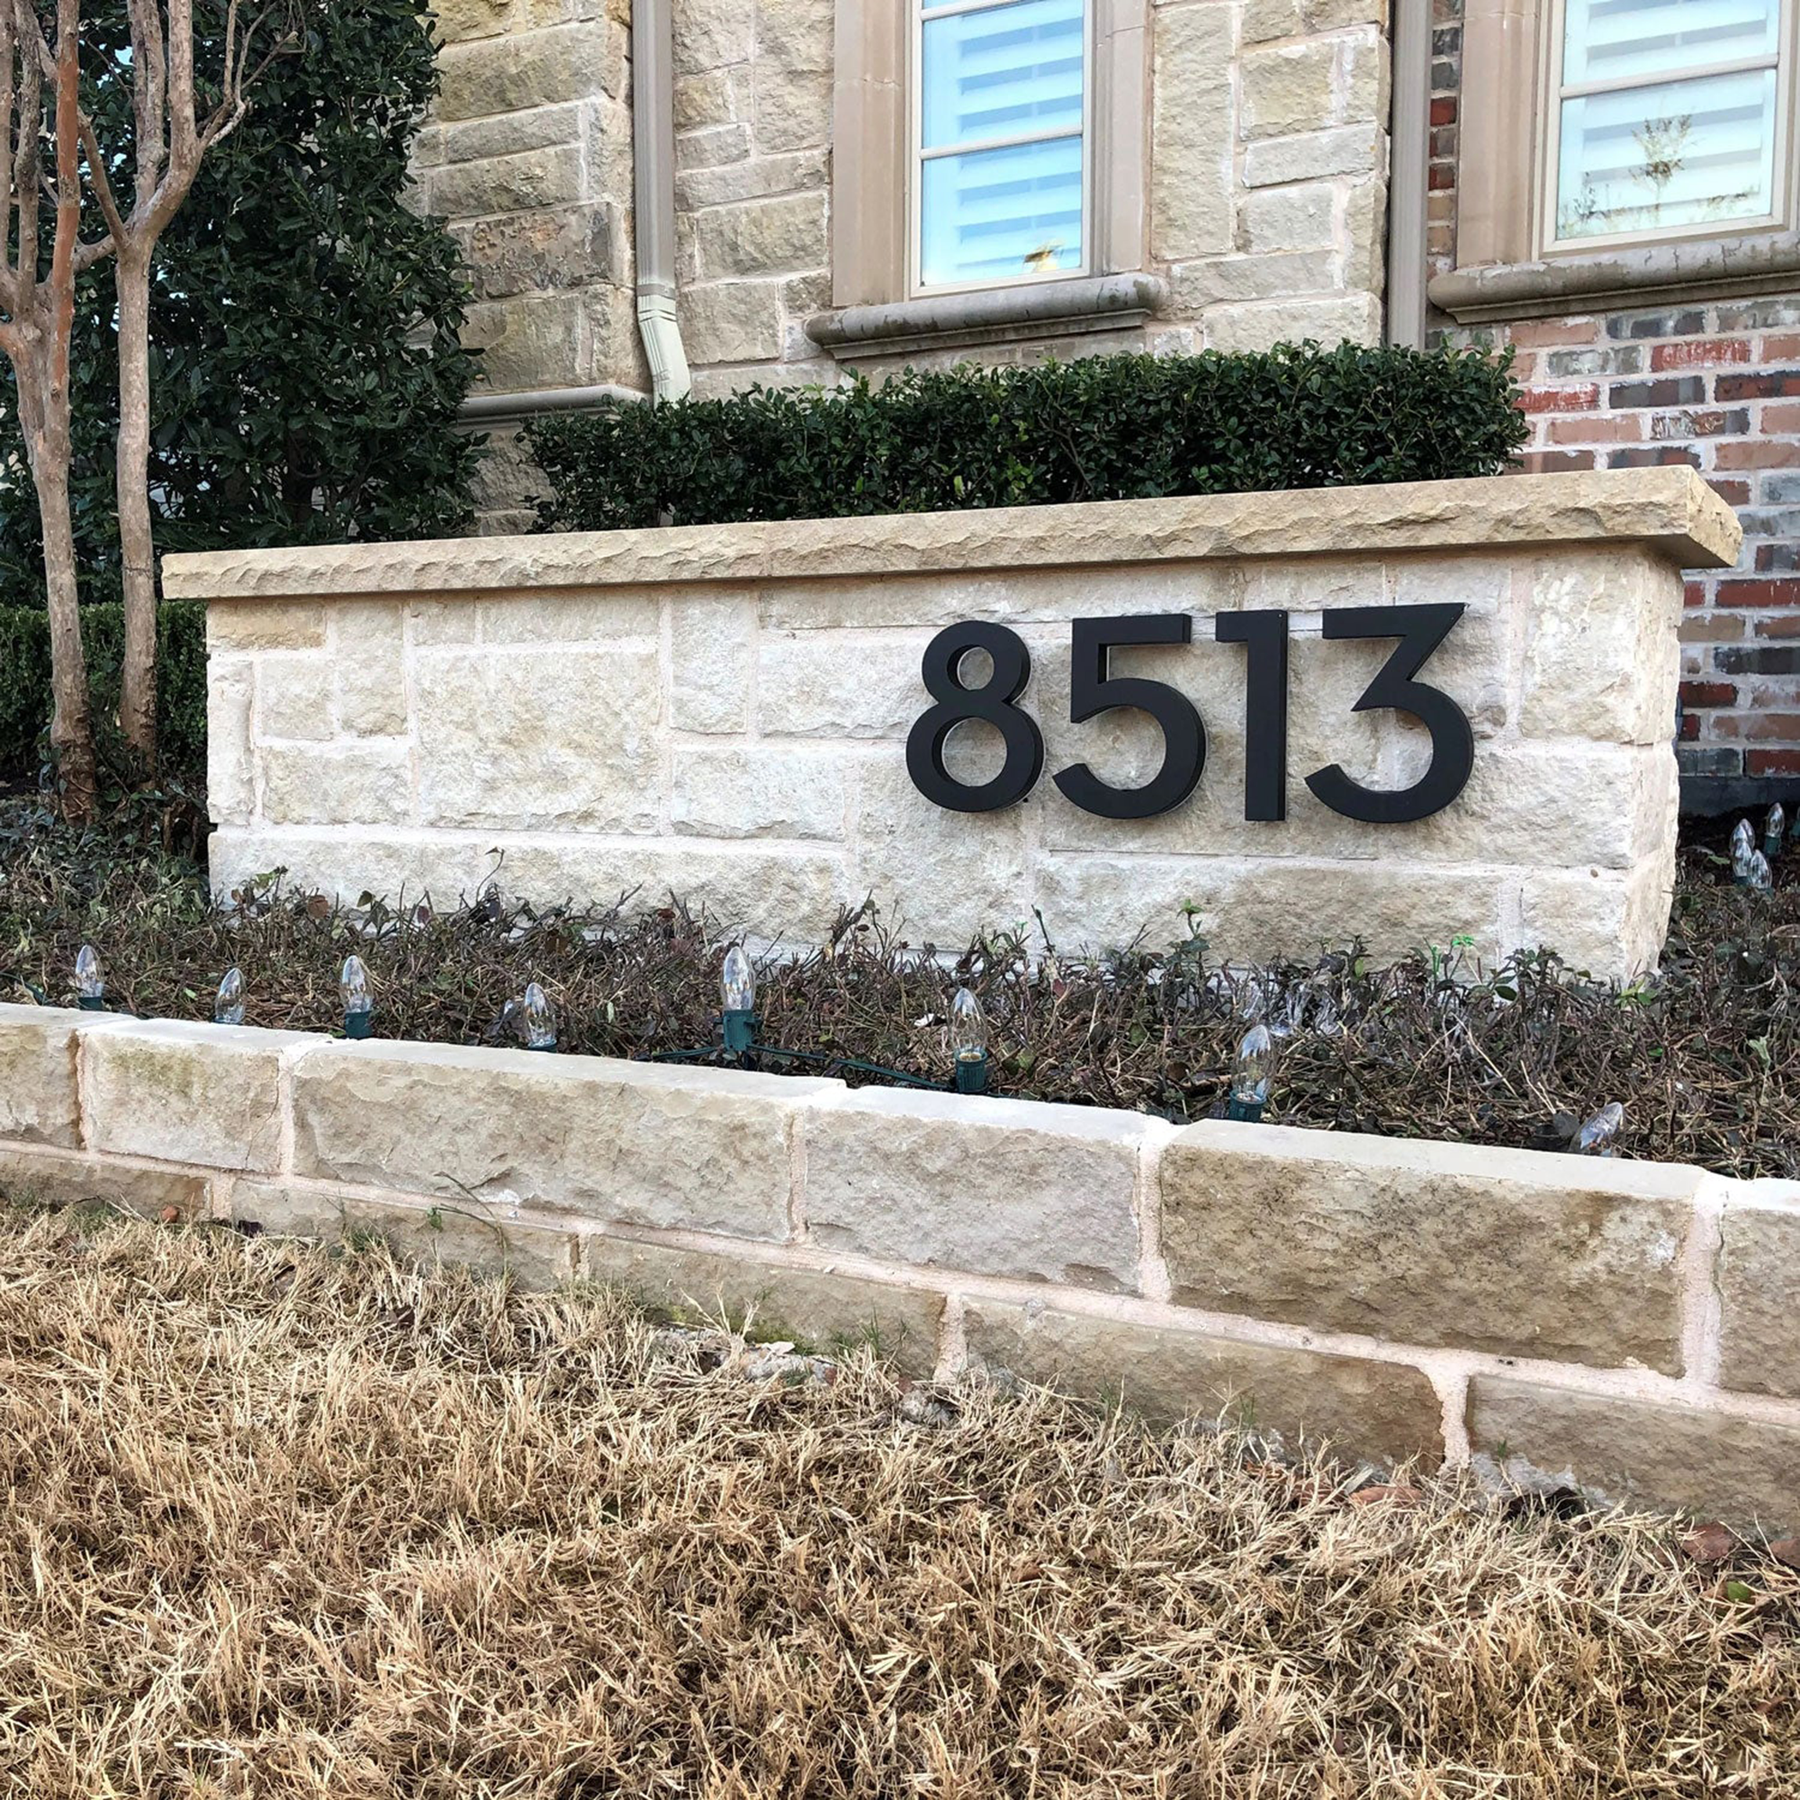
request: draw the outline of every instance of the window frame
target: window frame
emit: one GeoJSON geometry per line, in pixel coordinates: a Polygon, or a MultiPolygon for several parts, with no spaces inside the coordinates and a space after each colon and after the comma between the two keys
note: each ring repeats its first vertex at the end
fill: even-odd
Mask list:
{"type": "Polygon", "coordinates": [[[1100,0],[1082,0],[1082,113],[1079,134],[1081,146],[1081,242],[1077,267],[967,282],[926,283],[923,277],[924,166],[927,161],[989,149],[1060,140],[1077,134],[1066,130],[926,149],[923,141],[924,87],[924,28],[931,20],[983,11],[996,11],[1021,0],[905,0],[909,13],[906,66],[907,112],[907,147],[905,187],[907,297],[921,298],[1024,287],[1086,278],[1095,272],[1095,160],[1096,14],[1100,0]]]}
{"type": "Polygon", "coordinates": [[[1533,134],[1532,251],[1547,262],[1673,243],[1792,229],[1797,139],[1794,117],[1794,73],[1800,0],[1777,0],[1780,13],[1774,61],[1776,80],[1771,211],[1755,215],[1698,221],[1685,225],[1564,239],[1557,236],[1558,191],[1564,107],[1570,84],[1588,94],[1676,84],[1727,73],[1768,67],[1766,58],[1737,58],[1639,80],[1568,84],[1563,81],[1567,0],[1544,0],[1537,91],[1531,111],[1533,134]]]}

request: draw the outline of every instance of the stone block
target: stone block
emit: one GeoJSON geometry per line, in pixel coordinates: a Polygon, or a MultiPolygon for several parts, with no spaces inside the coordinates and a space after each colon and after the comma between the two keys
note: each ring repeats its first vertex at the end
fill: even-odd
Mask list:
{"type": "Polygon", "coordinates": [[[1800,1203],[1800,1182],[1734,1182],[1722,1217],[1722,1245],[1716,1280],[1722,1306],[1721,1383],[1728,1389],[1800,1398],[1800,1203]]]}
{"type": "Polygon", "coordinates": [[[76,1076],[76,1049],[79,1023],[86,1015],[60,1009],[0,1004],[0,1137],[30,1144],[75,1147],[81,1143],[76,1076]]]}
{"type": "Polygon", "coordinates": [[[1161,1166],[1162,1244],[1177,1304],[1424,1346],[1454,1346],[1515,1356],[1681,1372],[1682,1252],[1701,1175],[1690,1168],[1211,1121],[1186,1129],[1164,1150],[1161,1166]]]}
{"type": "Polygon", "coordinates": [[[870,1345],[910,1376],[929,1376],[935,1367],[943,1298],[939,1293],[850,1274],[838,1269],[797,1267],[607,1235],[589,1234],[582,1239],[582,1270],[593,1279],[625,1290],[659,1313],[693,1321],[722,1321],[760,1341],[786,1340],[807,1351],[830,1354],[870,1345]]]}
{"type": "Polygon", "coordinates": [[[427,185],[432,211],[455,218],[522,212],[573,204],[584,197],[584,169],[580,145],[562,144],[446,166],[432,172],[427,185]]]}
{"type": "Polygon", "coordinates": [[[32,1206],[75,1207],[94,1204],[121,1208],[141,1218],[154,1218],[172,1206],[187,1220],[205,1216],[208,1207],[208,1181],[204,1175],[142,1165],[117,1158],[91,1156],[79,1152],[27,1151],[0,1145],[0,1195],[17,1204],[32,1206]]]}
{"type": "Polygon", "coordinates": [[[472,1267],[488,1275],[506,1275],[524,1289],[547,1289],[573,1277],[575,1240],[572,1230],[496,1216],[481,1206],[456,1199],[434,1204],[423,1199],[415,1203],[295,1183],[240,1179],[232,1182],[225,1198],[225,1216],[238,1223],[253,1223],[276,1235],[316,1238],[329,1242],[382,1240],[399,1256],[423,1263],[448,1263],[472,1267]]]}
{"type": "MultiPolygon", "coordinates": [[[[717,168],[722,165],[741,164],[752,155],[752,146],[748,124],[739,122],[680,133],[676,140],[676,165],[678,173],[717,168]]],[[[685,206],[678,178],[677,195],[678,208],[685,206]]]]}
{"type": "Polygon", "coordinates": [[[608,20],[576,22],[472,43],[446,45],[438,54],[441,81],[437,116],[446,121],[515,114],[541,106],[586,99],[602,93],[618,98],[626,90],[625,34],[608,20]]]}
{"type": "Polygon", "coordinates": [[[1383,121],[1387,118],[1389,65],[1387,45],[1375,27],[1369,25],[1348,39],[1338,41],[1343,72],[1330,122],[1337,124],[1354,124],[1383,121]]]}
{"type": "Polygon", "coordinates": [[[1331,293],[1337,285],[1333,250],[1317,249],[1305,251],[1218,256],[1176,265],[1170,270],[1171,312],[1178,316],[1197,314],[1219,303],[1278,298],[1310,293],[1331,293]]]}
{"type": "Polygon", "coordinates": [[[332,697],[335,665],[332,656],[322,650],[291,653],[268,653],[255,660],[256,710],[256,737],[259,742],[280,741],[323,742],[334,736],[332,697]]]}
{"type": "Polygon", "coordinates": [[[421,821],[429,826],[646,831],[658,822],[664,753],[658,741],[660,686],[655,650],[560,647],[516,648],[500,657],[485,649],[419,652],[415,663],[421,821]]]}
{"type": "Polygon", "coordinates": [[[851,642],[825,634],[764,631],[758,639],[756,682],[758,726],[763,734],[860,738],[905,738],[918,716],[931,703],[920,674],[925,638],[851,642]],[[854,679],[846,679],[847,668],[854,665],[854,679]]]}
{"type": "Polygon", "coordinates": [[[857,759],[852,835],[857,899],[871,894],[889,926],[910,939],[926,939],[946,950],[961,950],[980,932],[1028,926],[1030,881],[1025,808],[982,814],[951,813],[927,801],[912,784],[897,747],[857,759]]]}
{"type": "Polygon", "coordinates": [[[1682,607],[1682,578],[1674,568],[1641,550],[1628,546],[1610,554],[1600,550],[1579,558],[1547,557],[1531,565],[1524,658],[1521,730],[1528,737],[1561,737],[1645,745],[1665,744],[1672,735],[1679,674],[1679,646],[1675,629],[1682,607]]]}
{"type": "Polygon", "coordinates": [[[1336,176],[1369,174],[1384,167],[1384,135],[1374,123],[1321,130],[1305,127],[1295,136],[1257,140],[1244,148],[1241,178],[1246,189],[1336,176]]]}
{"type": "Polygon", "coordinates": [[[830,74],[834,72],[834,0],[759,0],[756,9],[756,58],[758,65],[768,64],[804,72],[830,74]]]}
{"type": "Polygon", "coordinates": [[[1521,880],[1519,946],[1528,950],[1550,948],[1571,968],[1603,978],[1632,979],[1656,965],[1666,933],[1673,895],[1673,841],[1668,852],[1623,872],[1592,869],[1571,871],[1532,870],[1521,880]]]}
{"type": "Polygon", "coordinates": [[[318,1047],[323,1040],[305,1034],[167,1020],[123,1022],[85,1034],[82,1052],[89,1150],[228,1171],[272,1171],[280,1166],[283,1134],[282,1061],[318,1047]]]}
{"type": "Polygon", "coordinates": [[[778,285],[769,281],[732,280],[686,289],[680,297],[680,313],[690,359],[695,364],[772,361],[781,355],[783,318],[778,285]]]}
{"type": "Polygon", "coordinates": [[[327,825],[350,819],[362,825],[399,825],[413,822],[412,778],[404,743],[386,742],[372,744],[266,745],[260,753],[263,815],[274,825],[327,825]]]}
{"type": "Polygon", "coordinates": [[[1246,140],[1310,132],[1334,120],[1333,76],[1338,50],[1332,42],[1316,41],[1245,53],[1239,61],[1242,102],[1241,131],[1246,140]]]}
{"type": "Polygon", "coordinates": [[[971,1298],[964,1301],[964,1331],[969,1354],[980,1367],[1084,1397],[1118,1401],[1158,1424],[1190,1420],[1228,1422],[1290,1453],[1303,1443],[1328,1443],[1346,1458],[1399,1462],[1415,1458],[1434,1466],[1442,1457],[1442,1406],[1428,1378],[1410,1365],[1234,1341],[1179,1327],[1066,1311],[1035,1302],[1024,1305],[971,1298]]]}
{"type": "Polygon", "coordinates": [[[584,339],[591,310],[586,292],[566,292],[541,296],[477,302],[469,307],[462,336],[466,346],[481,353],[481,379],[487,390],[505,393],[584,384],[592,370],[584,339]]]}
{"type": "Polygon", "coordinates": [[[207,633],[209,652],[323,648],[326,642],[325,610],[318,602],[244,600],[208,606],[207,633]]]}
{"type": "Polygon", "coordinates": [[[1317,182],[1251,191],[1241,201],[1238,213],[1237,249],[1262,255],[1281,252],[1329,250],[1335,247],[1337,190],[1330,182],[1317,182]]]}
{"type": "Polygon", "coordinates": [[[829,70],[800,70],[759,57],[753,76],[753,116],[755,145],[759,154],[788,151],[830,143],[833,113],[833,78],[829,70]]]}
{"type": "Polygon", "coordinates": [[[513,593],[481,601],[480,641],[486,646],[561,645],[645,654],[656,651],[660,637],[662,606],[661,592],[654,588],[610,587],[588,592],[561,589],[553,593],[513,593]]]}
{"type": "Polygon", "coordinates": [[[1469,1435],[1478,1471],[1531,1492],[1576,1487],[1603,1504],[1668,1507],[1723,1521],[1737,1530],[1777,1535],[1800,1529],[1800,1426],[1757,1420],[1668,1398],[1625,1398],[1477,1374],[1470,1388],[1469,1435]]]}
{"type": "Polygon", "coordinates": [[[736,90],[733,72],[727,69],[716,69],[678,76],[673,84],[675,130],[684,132],[738,121],[736,90]]]}
{"type": "Polygon", "coordinates": [[[753,55],[756,8],[743,5],[737,0],[674,0],[674,65],[678,74],[693,74],[748,61],[753,55]]]}
{"type": "Polygon", "coordinates": [[[1230,69],[1233,52],[1231,9],[1205,7],[1158,11],[1154,18],[1152,113],[1153,170],[1150,197],[1151,239],[1155,257],[1170,259],[1226,252],[1232,247],[1232,103],[1230,69]]]}
{"type": "Polygon", "coordinates": [[[581,142],[583,102],[570,102],[461,122],[431,125],[421,135],[414,157],[415,165],[430,168],[512,155],[581,142]]]}
{"type": "MultiPolygon", "coordinates": [[[[351,650],[341,644],[334,665],[332,709],[340,733],[356,736],[383,736],[404,734],[408,730],[409,716],[402,648],[397,631],[393,642],[385,645],[370,644],[351,650]]],[[[399,608],[391,609],[397,629],[400,624],[399,608]]]]}
{"type": "Polygon", "coordinates": [[[821,266],[827,258],[826,198],[821,191],[704,210],[694,217],[696,247],[703,281],[811,269],[821,266]]]}
{"type": "Polygon", "coordinates": [[[1279,343],[1296,343],[1311,337],[1328,346],[1347,340],[1368,345],[1380,341],[1381,309],[1378,297],[1371,293],[1354,293],[1327,298],[1283,300],[1210,309],[1204,316],[1207,348],[1224,351],[1264,351],[1279,343]]]}
{"type": "Polygon", "coordinates": [[[811,1241],[831,1249],[918,1265],[1124,1291],[1137,1287],[1136,1185],[1142,1149],[1154,1125],[1135,1115],[1058,1105],[907,1090],[871,1088],[831,1095],[803,1114],[804,1216],[811,1241]]]}
{"type": "Polygon", "coordinates": [[[207,758],[207,794],[210,817],[215,824],[242,823],[251,818],[255,805],[251,742],[254,689],[254,664],[251,659],[208,654],[207,758]]]}
{"type": "Polygon", "coordinates": [[[329,1045],[298,1065],[295,1083],[295,1166],[302,1175],[475,1201],[504,1213],[515,1206],[609,1222],[704,1229],[750,1238],[783,1239],[789,1235],[789,1129],[798,1106],[838,1084],[804,1079],[510,1051],[382,1042],[329,1045]]]}
{"type": "Polygon", "coordinates": [[[845,784],[842,755],[831,751],[799,755],[783,748],[759,746],[719,748],[678,748],[673,752],[671,818],[675,831],[722,838],[779,837],[842,840],[845,829],[845,784]]]}
{"type": "Polygon", "coordinates": [[[747,728],[754,666],[755,616],[748,590],[717,589],[691,599],[671,602],[670,701],[669,722],[676,731],[735,732],[747,728]]]}
{"type": "Polygon", "coordinates": [[[623,285],[629,280],[625,253],[630,237],[614,203],[604,202],[563,208],[550,213],[508,214],[479,220],[459,234],[478,297],[484,301],[604,283],[623,285]]]}
{"type": "MultiPolygon", "coordinates": [[[[822,147],[782,153],[765,153],[748,160],[748,149],[743,138],[732,136],[730,142],[742,146],[742,155],[714,164],[703,163],[695,152],[686,165],[678,167],[676,182],[677,205],[681,215],[709,206],[734,204],[751,199],[825,187],[828,171],[828,154],[822,147]]],[[[732,127],[730,133],[742,133],[743,127],[732,127]]]]}

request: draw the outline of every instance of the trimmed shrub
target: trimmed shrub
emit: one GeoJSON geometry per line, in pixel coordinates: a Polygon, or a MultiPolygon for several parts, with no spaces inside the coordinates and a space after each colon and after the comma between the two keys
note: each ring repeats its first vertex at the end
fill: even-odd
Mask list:
{"type": "MultiPolygon", "coordinates": [[[[43,761],[52,710],[49,619],[47,613],[35,607],[0,607],[0,776],[21,776],[33,772],[43,761]]],[[[182,776],[199,774],[205,766],[207,711],[205,605],[199,601],[163,602],[159,615],[159,726],[163,759],[170,772],[182,776]]],[[[119,603],[84,605],[81,618],[95,712],[102,721],[117,713],[123,645],[123,610],[119,603]]]]}
{"type": "Polygon", "coordinates": [[[545,418],[526,428],[527,446],[554,486],[538,508],[543,529],[599,529],[929,511],[1483,476],[1502,472],[1527,434],[1509,364],[1477,350],[1413,350],[1306,344],[1261,353],[1164,358],[1124,355],[1020,368],[910,372],[879,388],[861,379],[842,389],[760,387],[726,398],[653,406],[643,401],[606,401],[593,414],[545,418]]]}

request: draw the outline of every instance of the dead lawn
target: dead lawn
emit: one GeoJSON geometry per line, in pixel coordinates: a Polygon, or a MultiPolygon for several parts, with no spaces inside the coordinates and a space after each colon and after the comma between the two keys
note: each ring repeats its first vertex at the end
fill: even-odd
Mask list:
{"type": "Polygon", "coordinates": [[[60,1797],[728,1797],[1385,1796],[1800,1795],[1800,1575],[1757,1552],[1701,1570],[1656,1523],[1497,1507],[1450,1483],[1409,1501],[1352,1504],[1327,1472],[1277,1470],[1229,1438],[1157,1435],[1047,1397],[969,1388],[936,1426],[873,1358],[849,1357],[834,1385],[747,1379],[599,1293],[522,1298],[462,1275],[231,1234],[121,1226],[86,1235],[51,1217],[0,1232],[0,1793],[60,1797]]]}

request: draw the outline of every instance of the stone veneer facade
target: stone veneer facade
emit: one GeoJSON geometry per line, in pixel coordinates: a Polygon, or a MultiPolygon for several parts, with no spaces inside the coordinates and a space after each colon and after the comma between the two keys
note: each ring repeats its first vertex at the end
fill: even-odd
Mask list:
{"type": "Polygon", "coordinates": [[[1800,1526],[1800,1330],[1789,1278],[1800,1249],[1800,1184],[1727,1181],[1692,1168],[1217,1122],[1181,1129],[1145,1115],[696,1068],[306,1035],[0,1005],[0,1185],[26,1199],[89,1201],[317,1236],[380,1233],[407,1252],[506,1267],[532,1285],[585,1274],[687,1313],[758,1315],[763,1332],[820,1346],[874,1339],[905,1370],[949,1381],[983,1370],[1116,1397],[1158,1421],[1234,1416],[1279,1446],[1322,1436],[1348,1457],[1470,1464],[1492,1484],[1534,1492],[1577,1483],[1604,1500],[1673,1504],[1774,1534],[1800,1526]]]}
{"type": "MultiPolygon", "coordinates": [[[[209,601],[212,880],[225,891],[278,866],[309,891],[471,895],[492,875],[537,902],[679,891],[756,936],[816,942],[867,896],[909,933],[946,946],[1038,916],[1069,949],[1174,941],[1188,915],[1224,956],[1304,955],[1352,930],[1382,955],[1466,934],[1483,959],[1547,945],[1598,975],[1628,979],[1657,960],[1673,888],[1675,769],[1671,748],[1682,565],[1734,553],[1736,522],[1689,470],[1649,470],[989,511],[170,558],[169,591],[209,601]],[[1020,703],[1043,730],[1044,773],[1026,803],[979,814],[939,809],[909,779],[905,740],[927,706],[920,657],[938,631],[963,619],[1004,625],[1028,646],[1034,669],[1020,703]],[[1165,755],[1159,729],[1129,708],[1070,724],[1070,620],[1142,612],[1189,616],[1193,643],[1119,653],[1119,668],[1167,682],[1199,706],[1209,751],[1193,797],[1150,819],[1099,818],[1063,797],[1049,776],[1078,761],[1121,788],[1149,781],[1165,755]],[[1443,810],[1413,823],[1363,824],[1326,808],[1303,778],[1333,763],[1377,790],[1407,789],[1430,761],[1427,735],[1407,713],[1353,708],[1395,649],[1391,638],[1325,640],[1324,623],[1339,607],[1465,606],[1421,674],[1460,704],[1475,734],[1469,785],[1443,810]],[[1287,819],[1245,819],[1246,655],[1214,637],[1214,619],[1252,609],[1289,614],[1287,819]]],[[[967,780],[991,777],[987,727],[954,764],[967,780]]]]}

